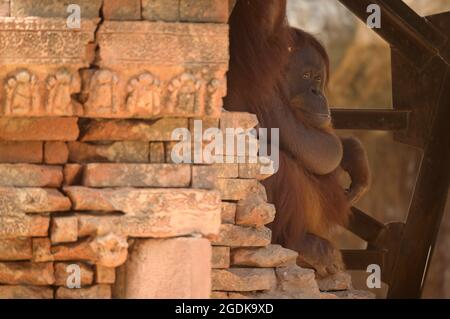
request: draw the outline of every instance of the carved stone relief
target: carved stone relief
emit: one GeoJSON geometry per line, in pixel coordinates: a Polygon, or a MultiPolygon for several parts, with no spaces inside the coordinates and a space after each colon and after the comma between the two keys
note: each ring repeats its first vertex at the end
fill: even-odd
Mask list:
{"type": "Polygon", "coordinates": [[[205,102],[204,97],[205,85],[203,80],[190,73],[184,73],[171,81],[168,87],[168,103],[167,107],[170,114],[183,113],[198,114],[204,107],[205,102]]]}
{"type": "Polygon", "coordinates": [[[83,20],[81,29],[74,31],[67,28],[65,19],[55,18],[0,18],[0,105],[0,114],[8,116],[71,116],[109,118],[149,118],[171,116],[184,117],[219,116],[221,107],[221,100],[225,93],[225,75],[228,65],[228,29],[226,25],[179,23],[156,23],[145,21],[105,21],[99,27],[96,38],[99,51],[95,69],[89,67],[93,62],[93,44],[97,20],[83,20]]]}
{"type": "Polygon", "coordinates": [[[116,114],[119,110],[119,103],[117,95],[117,86],[119,79],[115,73],[109,70],[97,70],[94,74],[91,80],[89,92],[89,98],[85,105],[86,114],[93,114],[97,115],[104,114],[116,114]]]}
{"type": "Polygon", "coordinates": [[[32,17],[25,18],[11,17],[1,17],[0,22],[0,81],[2,85],[0,89],[0,109],[2,115],[15,117],[44,116],[74,116],[74,105],[71,96],[79,90],[79,80],[78,69],[89,66],[87,50],[88,43],[94,40],[94,32],[97,20],[84,19],[79,30],[74,31],[68,28],[66,18],[56,18],[52,19],[32,17]]]}
{"type": "Polygon", "coordinates": [[[67,69],[59,69],[55,74],[51,75],[47,78],[46,85],[47,91],[46,108],[47,114],[58,115],[70,115],[74,114],[74,111],[72,99],[72,94],[77,92],[80,85],[76,83],[76,79],[67,69]]]}
{"type": "Polygon", "coordinates": [[[149,114],[159,115],[160,111],[160,98],[161,93],[160,86],[160,80],[149,72],[145,72],[140,75],[131,79],[127,87],[128,95],[126,103],[128,112],[135,114],[142,112],[149,114]]]}
{"type": "Polygon", "coordinates": [[[36,76],[25,70],[20,70],[8,77],[5,81],[5,88],[6,95],[4,107],[4,115],[22,115],[33,114],[37,112],[40,104],[40,98],[36,76]]]}

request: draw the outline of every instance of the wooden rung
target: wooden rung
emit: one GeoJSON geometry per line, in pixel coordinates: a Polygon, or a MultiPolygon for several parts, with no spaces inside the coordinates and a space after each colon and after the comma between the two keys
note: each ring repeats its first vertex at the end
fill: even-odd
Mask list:
{"type": "Polygon", "coordinates": [[[344,262],[347,269],[352,270],[367,270],[367,267],[372,264],[376,264],[380,266],[383,271],[385,263],[386,250],[341,250],[344,262]]]}
{"type": "Polygon", "coordinates": [[[406,130],[408,126],[409,111],[402,111],[387,109],[354,109],[332,108],[331,111],[334,127],[338,129],[373,130],[394,131],[406,130]]]}
{"type": "Polygon", "coordinates": [[[378,237],[381,232],[386,228],[385,225],[368,215],[362,211],[352,206],[352,214],[347,229],[356,235],[369,243],[374,242],[378,237]]]}

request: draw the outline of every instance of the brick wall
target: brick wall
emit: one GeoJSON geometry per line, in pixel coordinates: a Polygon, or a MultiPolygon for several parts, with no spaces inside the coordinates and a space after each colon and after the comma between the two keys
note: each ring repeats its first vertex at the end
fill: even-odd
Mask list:
{"type": "Polygon", "coordinates": [[[266,226],[275,216],[274,207],[268,203],[260,180],[267,177],[259,173],[260,164],[174,164],[171,153],[178,143],[171,134],[176,129],[193,129],[195,119],[202,119],[203,128],[254,128],[258,123],[253,115],[222,112],[222,98],[226,93],[225,75],[228,68],[228,26],[229,2],[220,0],[78,0],[81,10],[81,28],[68,29],[65,0],[12,0],[0,2],[0,32],[0,42],[6,45],[0,49],[0,211],[0,298],[155,298],[316,297],[337,297],[320,290],[350,290],[347,278],[335,278],[325,283],[316,281],[314,272],[294,265],[298,254],[276,245],[271,245],[271,232],[266,226]],[[79,270],[81,289],[72,289],[74,268],[79,270]]]}

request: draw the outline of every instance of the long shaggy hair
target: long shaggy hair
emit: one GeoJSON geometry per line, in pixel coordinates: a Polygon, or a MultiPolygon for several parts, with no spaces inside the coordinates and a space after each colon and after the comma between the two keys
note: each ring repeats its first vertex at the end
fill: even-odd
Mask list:
{"type": "MultiPolygon", "coordinates": [[[[298,33],[286,25],[286,0],[239,0],[230,18],[230,42],[231,52],[230,69],[228,73],[228,93],[224,105],[227,110],[256,113],[261,127],[271,128],[275,125],[266,111],[274,105],[281,105],[289,109],[290,100],[285,72],[293,46],[298,50],[308,43],[314,43],[313,37],[302,31],[298,33]]],[[[304,234],[308,232],[327,238],[335,225],[345,225],[348,220],[350,208],[343,189],[339,183],[336,173],[325,175],[316,175],[307,171],[299,160],[291,156],[288,150],[280,149],[280,170],[273,176],[263,182],[268,194],[269,201],[275,204],[277,212],[275,219],[271,226],[273,235],[272,242],[295,250],[304,234]]],[[[323,48],[324,61],[329,61],[326,52],[323,48]]],[[[299,141],[305,137],[291,136],[291,138],[299,141]]],[[[332,127],[326,129],[330,134],[334,134],[332,127]]]]}

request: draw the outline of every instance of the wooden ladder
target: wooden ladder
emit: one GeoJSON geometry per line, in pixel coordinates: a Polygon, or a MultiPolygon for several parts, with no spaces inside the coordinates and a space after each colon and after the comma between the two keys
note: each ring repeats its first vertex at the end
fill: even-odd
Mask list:
{"type": "Polygon", "coordinates": [[[450,29],[450,12],[422,18],[401,0],[338,0],[357,16],[365,22],[369,14],[366,10],[370,4],[378,4],[381,10],[381,28],[373,29],[391,45],[393,93],[393,109],[332,109],[336,129],[381,130],[394,131],[394,140],[420,148],[424,152],[406,223],[397,222],[386,224],[381,223],[360,210],[353,208],[353,215],[348,229],[367,242],[367,248],[363,250],[343,250],[344,261],[349,269],[366,270],[369,264],[379,264],[382,270],[382,280],[389,285],[388,298],[420,298],[430,259],[432,255],[443,214],[450,180],[450,42],[447,36],[450,29]]]}

